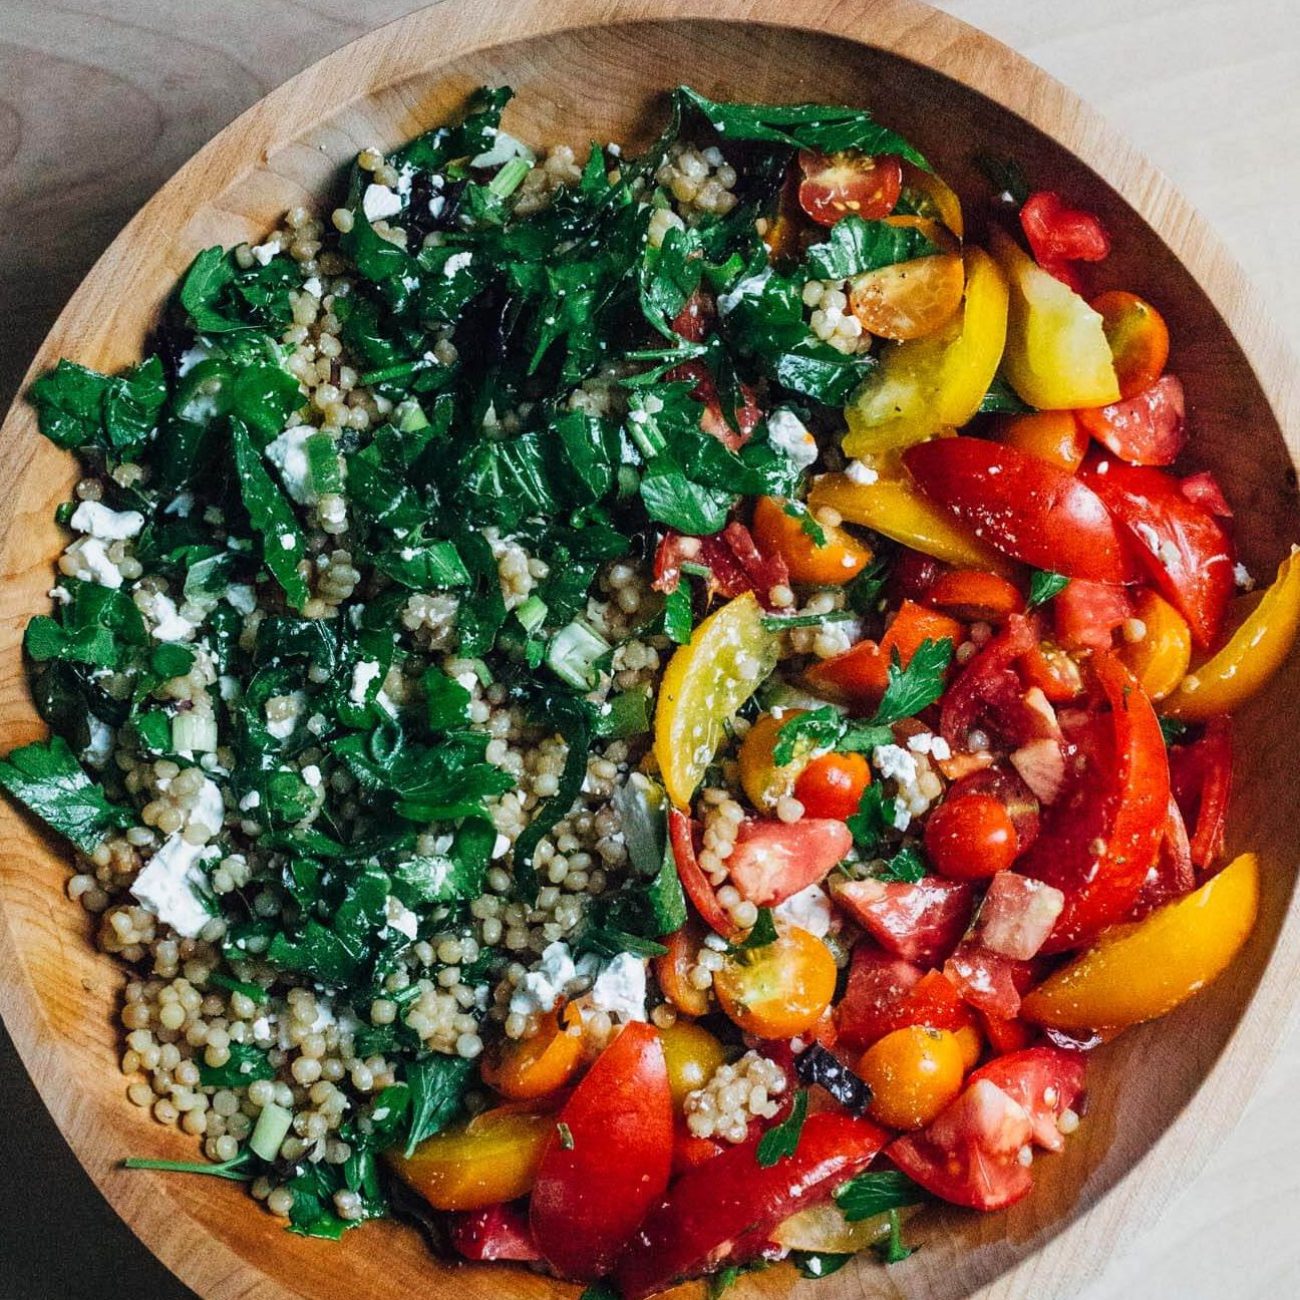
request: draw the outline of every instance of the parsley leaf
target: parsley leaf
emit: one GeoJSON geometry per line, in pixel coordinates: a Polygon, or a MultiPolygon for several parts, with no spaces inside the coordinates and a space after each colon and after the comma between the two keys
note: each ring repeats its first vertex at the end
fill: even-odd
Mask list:
{"type": "Polygon", "coordinates": [[[826,1277],[840,1270],[854,1258],[852,1253],[815,1252],[795,1250],[790,1253],[789,1258],[796,1268],[802,1278],[815,1280],[826,1277]]]}
{"type": "Polygon", "coordinates": [[[71,449],[93,446],[125,457],[137,453],[154,433],[158,417],[168,395],[162,365],[158,357],[152,357],[119,376],[109,377],[67,360],[60,360],[57,366],[33,382],[27,395],[37,410],[41,432],[60,447],[71,449]]]}
{"type": "Polygon", "coordinates": [[[1190,729],[1187,723],[1175,718],[1164,716],[1160,716],[1158,720],[1162,736],[1167,746],[1185,741],[1190,729]]]}
{"type": "Polygon", "coordinates": [[[231,441],[243,499],[253,526],[262,537],[263,561],[281,587],[291,607],[301,610],[311,593],[298,568],[306,553],[305,540],[289,503],[267,472],[245,426],[233,418],[230,423],[231,441]]]}
{"type": "Polygon", "coordinates": [[[873,1249],[885,1264],[899,1263],[908,1258],[913,1252],[914,1248],[907,1246],[903,1241],[901,1227],[901,1219],[897,1209],[890,1209],[888,1213],[889,1234],[886,1239],[873,1245],[873,1249]]]}
{"type": "Polygon", "coordinates": [[[853,213],[835,222],[826,241],[809,249],[805,264],[805,279],[842,280],[889,265],[930,255],[939,251],[934,243],[917,228],[891,225],[884,221],[867,221],[853,213]]]}
{"type": "Polygon", "coordinates": [[[0,764],[0,785],[56,831],[67,838],[84,852],[91,854],[111,830],[124,828],[134,824],[135,818],[130,810],[111,803],[100,785],[90,779],[77,761],[65,740],[56,736],[45,742],[35,742],[14,750],[0,764]]]}
{"type": "Polygon", "coordinates": [[[757,1163],[764,1168],[768,1168],[795,1154],[807,1114],[809,1093],[801,1088],[796,1092],[790,1113],[787,1117],[764,1133],[757,1147],[757,1163]]]}
{"type": "Polygon", "coordinates": [[[777,734],[777,741],[773,751],[773,763],[779,767],[795,761],[798,757],[821,751],[867,752],[893,741],[893,734],[889,727],[874,722],[865,724],[845,718],[835,707],[829,705],[798,715],[782,725],[777,734]]]}
{"type": "Polygon", "coordinates": [[[1032,608],[1044,603],[1058,594],[1069,584],[1070,579],[1066,576],[1052,571],[1035,570],[1031,573],[1028,606],[1032,608]]]}
{"type": "Polygon", "coordinates": [[[816,547],[824,547],[827,543],[826,531],[816,520],[807,506],[802,502],[795,500],[788,500],[781,504],[783,513],[797,521],[802,531],[816,547]]]}
{"type": "Polygon", "coordinates": [[[902,1173],[893,1171],[863,1172],[837,1188],[834,1194],[834,1201],[848,1221],[854,1222],[870,1218],[885,1212],[922,1203],[926,1198],[926,1193],[919,1185],[902,1173]]]}
{"type": "Polygon", "coordinates": [[[406,1067],[405,1082],[410,1090],[409,1121],[405,1154],[408,1159],[422,1141],[445,1128],[461,1112],[464,1093],[474,1068],[473,1063],[462,1058],[443,1055],[433,1055],[406,1067]]]}
{"type": "Polygon", "coordinates": [[[885,830],[894,826],[895,800],[885,798],[882,782],[873,782],[864,790],[860,800],[858,812],[847,819],[846,823],[853,836],[855,844],[863,854],[872,854],[879,844],[885,830]]]}
{"type": "Polygon", "coordinates": [[[902,666],[898,651],[895,646],[887,671],[888,684],[872,720],[874,724],[887,725],[912,717],[941,697],[944,687],[944,677],[952,658],[953,644],[949,637],[937,641],[927,638],[919,646],[906,666],[902,666]]]}
{"type": "Polygon", "coordinates": [[[1011,387],[1007,380],[1000,375],[995,375],[978,408],[980,414],[1019,414],[1030,413],[1035,409],[1023,401],[1011,387]]]}
{"type": "Polygon", "coordinates": [[[222,1067],[212,1067],[201,1061],[199,1067],[200,1083],[202,1087],[233,1088],[246,1087],[254,1081],[275,1078],[275,1070],[264,1051],[249,1043],[231,1042],[229,1046],[229,1060],[222,1067]]]}
{"type": "Polygon", "coordinates": [[[926,873],[925,864],[918,849],[913,845],[906,845],[875,874],[875,878],[886,881],[915,883],[923,878],[926,873]]]}

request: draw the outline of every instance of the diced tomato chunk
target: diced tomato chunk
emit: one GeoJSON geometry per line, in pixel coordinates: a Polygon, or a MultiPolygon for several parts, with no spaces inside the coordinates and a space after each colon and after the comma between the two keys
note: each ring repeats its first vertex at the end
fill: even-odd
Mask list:
{"type": "Polygon", "coordinates": [[[944,966],[944,972],[966,1002],[987,1015],[1008,1019],[1018,1016],[1021,998],[1016,979],[1024,973],[1016,961],[993,951],[977,941],[965,941],[960,944],[944,966]]]}
{"type": "Polygon", "coordinates": [[[1036,260],[1044,269],[1078,290],[1079,281],[1070,264],[1077,261],[1096,262],[1104,259],[1110,252],[1109,238],[1099,219],[1093,214],[1066,206],[1059,194],[1052,191],[1037,191],[1027,198],[1020,211],[1021,225],[1036,260]]]}
{"type": "Polygon", "coordinates": [[[496,1205],[473,1211],[455,1213],[451,1216],[450,1239],[453,1249],[467,1259],[477,1261],[507,1260],[514,1261],[536,1261],[542,1258],[533,1240],[529,1224],[527,1210],[517,1203],[496,1205]]]}
{"type": "Polygon", "coordinates": [[[726,861],[731,882],[744,898],[760,906],[774,906],[811,885],[819,883],[851,850],[853,839],[847,825],[841,820],[806,818],[791,824],[769,819],[751,819],[742,823],[737,832],[733,853],[726,861]]]}
{"type": "Polygon", "coordinates": [[[976,937],[990,951],[1013,960],[1028,960],[1036,956],[1047,939],[1064,906],[1064,896],[1060,890],[1009,871],[1001,871],[991,881],[979,914],[976,937]]]}
{"type": "Polygon", "coordinates": [[[1113,642],[1113,633],[1132,615],[1132,604],[1124,587],[1073,578],[1053,599],[1053,611],[1056,635],[1060,644],[1068,650],[1109,650],[1113,642]]]}
{"type": "Polygon", "coordinates": [[[1201,737],[1190,744],[1173,746],[1169,752],[1171,788],[1190,834],[1189,856],[1192,863],[1199,870],[1207,870],[1222,853],[1225,844],[1232,780],[1232,743],[1230,718],[1224,715],[1209,720],[1201,737]]]}
{"type": "Polygon", "coordinates": [[[1174,463],[1186,443],[1184,387],[1175,375],[1165,375],[1146,389],[1131,397],[1103,407],[1081,410],[1076,413],[1081,426],[1116,456],[1134,465],[1164,466],[1174,463]]]}
{"type": "Polygon", "coordinates": [[[916,882],[868,880],[845,882],[834,891],[834,899],[888,951],[904,959],[930,965],[938,964],[953,950],[969,924],[974,903],[974,889],[970,883],[930,876],[916,882]]]}
{"type": "Polygon", "coordinates": [[[1224,495],[1213,473],[1207,470],[1192,474],[1181,479],[1180,490],[1187,499],[1218,518],[1233,518],[1233,512],[1224,495]]]}
{"type": "Polygon", "coordinates": [[[1065,1111],[1075,1109],[1084,1093],[1086,1063],[1080,1054],[1043,1046],[1016,1052],[995,1059],[974,1073],[969,1080],[973,1084],[982,1080],[994,1084],[1021,1106],[1029,1116],[1032,1129],[1032,1140],[1045,1150],[1060,1151],[1064,1145],[1064,1137],[1058,1123],[1065,1111]]]}

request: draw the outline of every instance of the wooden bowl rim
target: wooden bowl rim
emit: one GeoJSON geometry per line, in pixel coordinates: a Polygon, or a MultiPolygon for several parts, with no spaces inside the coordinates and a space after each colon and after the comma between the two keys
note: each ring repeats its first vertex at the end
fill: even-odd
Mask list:
{"type": "MultiPolygon", "coordinates": [[[[257,102],[204,146],[144,205],[101,256],[56,321],[23,380],[22,391],[78,334],[77,323],[95,285],[112,274],[112,264],[185,194],[187,206],[224,189],[232,176],[208,164],[226,151],[255,167],[269,149],[298,137],[323,115],[463,55],[578,28],[688,20],[758,24],[837,37],[919,64],[994,102],[1037,129],[1094,171],[1139,215],[1186,268],[1235,338],[1281,428],[1291,461],[1300,466],[1300,402],[1294,359],[1245,276],[1213,231],[1163,174],[1073,92],[1003,43],[919,0],[799,0],[625,0],[617,6],[598,0],[444,0],[373,30],[303,70],[257,102]],[[338,98],[339,85],[352,87],[347,99],[338,98]],[[369,70],[358,86],[357,67],[369,70]],[[969,60],[972,46],[984,57],[969,60]]],[[[1120,1180],[1084,1209],[1066,1217],[1049,1242],[976,1293],[987,1297],[1069,1294],[1102,1266],[1122,1222],[1127,1232],[1150,1222],[1207,1157],[1243,1109],[1289,1017],[1300,972],[1300,920],[1291,906],[1280,925],[1272,953],[1229,1039],[1187,1105],[1120,1180]]],[[[170,1202],[166,1175],[136,1175],[153,1180],[152,1196],[129,1196],[95,1149],[96,1115],[78,1100],[75,1069],[46,1020],[25,959],[25,942],[0,906],[0,1014],[45,1105],[91,1180],[144,1244],[183,1282],[207,1300],[286,1300],[306,1294],[282,1285],[206,1230],[201,1220],[170,1202]]],[[[17,397],[0,431],[6,443],[20,436],[22,396],[17,397]]],[[[12,504],[0,505],[4,552],[10,552],[12,504]]]]}

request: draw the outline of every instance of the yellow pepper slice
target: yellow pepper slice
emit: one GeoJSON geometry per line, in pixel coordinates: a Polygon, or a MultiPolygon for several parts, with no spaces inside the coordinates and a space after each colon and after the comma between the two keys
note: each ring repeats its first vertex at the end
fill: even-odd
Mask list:
{"type": "Polygon", "coordinates": [[[778,636],[764,629],[761,610],[753,592],[746,592],[719,608],[695,629],[689,643],[676,650],[663,676],[656,713],[654,749],[666,790],[675,806],[687,807],[722,739],[724,725],[749,698],[776,664],[778,636]]]}
{"type": "Polygon", "coordinates": [[[1245,853],[1194,892],[1159,909],[1141,921],[1104,932],[1094,948],[1048,978],[1025,997],[1020,1013],[1032,1022],[1068,1031],[1119,1029],[1162,1016],[1223,973],[1253,928],[1258,902],[1258,866],[1255,854],[1245,853]]]}
{"type": "Polygon", "coordinates": [[[1143,625],[1143,635],[1137,640],[1123,645],[1119,655],[1152,701],[1164,700],[1183,681],[1190,662],[1192,647],[1190,628],[1179,612],[1159,594],[1147,588],[1140,596],[1135,607],[1135,616],[1143,625]]]}
{"type": "Polygon", "coordinates": [[[1004,371],[1013,388],[1023,400],[1040,409],[1072,409],[1104,406],[1119,400],[1120,390],[1102,316],[1066,285],[1036,264],[1004,231],[992,229],[990,246],[1009,282],[1010,292],[1004,371]]]}
{"type": "Polygon", "coordinates": [[[844,413],[850,430],[844,440],[844,451],[852,458],[897,449],[928,438],[944,427],[961,427],[973,418],[997,370],[1006,338],[1008,302],[1006,281],[994,260],[983,250],[971,247],[964,253],[965,291],[963,308],[943,329],[932,335],[883,347],[879,365],[854,395],[844,413]]]}
{"type": "Polygon", "coordinates": [[[960,567],[982,569],[1006,575],[1014,568],[1005,556],[984,544],[940,507],[926,498],[900,470],[880,472],[872,483],[856,482],[845,474],[826,474],[815,480],[807,502],[813,511],[825,506],[833,507],[845,520],[869,528],[918,551],[960,567]]]}
{"type": "Polygon", "coordinates": [[[554,1113],[525,1113],[507,1107],[482,1113],[465,1124],[427,1138],[408,1159],[398,1147],[384,1155],[394,1172],[433,1206],[443,1210],[472,1210],[514,1199],[531,1191],[545,1146],[555,1129],[554,1113]]]}
{"type": "Polygon", "coordinates": [[[1300,549],[1294,549],[1280,565],[1276,577],[1261,599],[1243,596],[1242,601],[1258,601],[1222,649],[1183,680],[1177,690],[1164,702],[1163,713],[1187,721],[1200,721],[1220,713],[1231,712],[1260,690],[1287,658],[1300,630],[1300,549]]]}

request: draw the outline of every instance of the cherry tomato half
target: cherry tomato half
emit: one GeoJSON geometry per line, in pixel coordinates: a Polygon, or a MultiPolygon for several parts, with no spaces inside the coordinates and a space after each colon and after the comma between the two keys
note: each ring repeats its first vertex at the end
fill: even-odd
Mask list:
{"type": "Polygon", "coordinates": [[[870,1087],[873,1096],[868,1111],[871,1117],[887,1127],[906,1130],[920,1128],[932,1121],[960,1092],[964,1073],[964,1060],[961,1045],[952,1032],[920,1026],[911,1026],[891,1032],[866,1051],[857,1064],[856,1072],[870,1087]]]}
{"type": "Polygon", "coordinates": [[[871,780],[870,765],[861,753],[828,753],[813,759],[796,781],[794,788],[795,797],[803,804],[806,816],[811,818],[844,820],[857,813],[862,795],[871,780]]]}
{"type": "Polygon", "coordinates": [[[997,435],[1000,441],[1041,458],[1071,473],[1077,470],[1086,455],[1089,445],[1089,435],[1080,425],[1076,412],[1069,410],[1045,410],[1009,417],[997,426],[997,435]]]}
{"type": "Polygon", "coordinates": [[[714,978],[714,990],[725,1013],[740,1029],[764,1038],[787,1039],[812,1027],[821,1018],[834,995],[837,973],[833,956],[822,941],[800,927],[791,927],[780,933],[775,941],[729,958],[714,978]]]}
{"type": "Polygon", "coordinates": [[[988,878],[1010,866],[1019,852],[1018,838],[1015,826],[1002,801],[990,794],[973,793],[943,802],[929,817],[924,832],[925,850],[936,870],[949,878],[963,880],[988,878]]]}
{"type": "Polygon", "coordinates": [[[1024,612],[1025,600],[1019,589],[1007,579],[995,574],[974,570],[954,570],[942,574],[935,580],[926,596],[927,603],[935,606],[964,622],[980,621],[1001,624],[1012,614],[1024,612]]]}
{"type": "Polygon", "coordinates": [[[961,305],[965,286],[964,262],[960,253],[939,253],[881,267],[858,276],[850,283],[849,308],[868,333],[892,340],[902,341],[921,338],[933,334],[954,317],[961,305]]]}
{"type": "Polygon", "coordinates": [[[902,187],[902,171],[898,158],[888,155],[876,157],[853,150],[828,155],[809,150],[800,151],[798,161],[803,177],[799,190],[799,204],[812,220],[824,226],[831,226],[843,216],[854,214],[866,220],[880,219],[888,215],[897,203],[902,187]]]}
{"type": "Polygon", "coordinates": [[[504,1096],[515,1101],[543,1097],[563,1087],[577,1071],[582,1062],[584,1051],[581,1037],[567,1033],[558,1014],[553,1012],[545,1018],[539,1031],[531,1037],[508,1041],[485,1061],[481,1071],[484,1081],[504,1096]]]}
{"type": "Polygon", "coordinates": [[[1161,314],[1146,300],[1127,291],[1110,290],[1092,299],[1091,308],[1102,316],[1104,332],[1111,349],[1122,398],[1133,397],[1147,389],[1162,376],[1169,352],[1169,331],[1161,314]]]}
{"type": "Polygon", "coordinates": [[[762,497],[756,502],[752,527],[755,542],[762,552],[779,556],[784,562],[791,581],[821,585],[844,585],[858,575],[872,559],[872,551],[840,527],[815,523],[806,508],[795,505],[796,514],[786,513],[788,503],[771,497],[762,497]],[[805,523],[813,525],[823,540],[819,541],[805,527],[805,523]]]}

